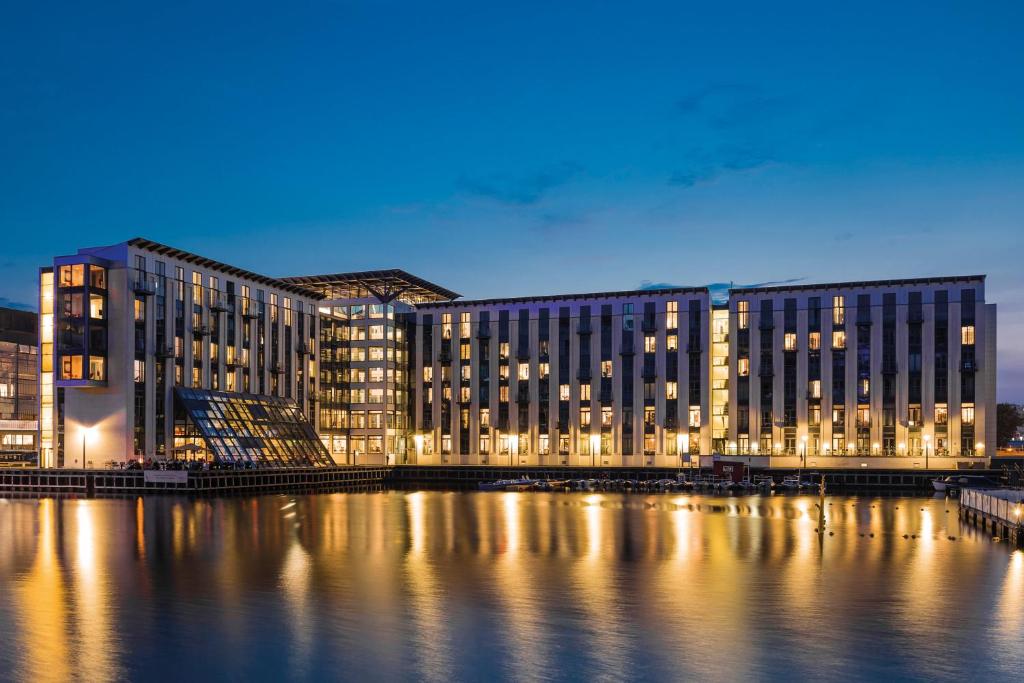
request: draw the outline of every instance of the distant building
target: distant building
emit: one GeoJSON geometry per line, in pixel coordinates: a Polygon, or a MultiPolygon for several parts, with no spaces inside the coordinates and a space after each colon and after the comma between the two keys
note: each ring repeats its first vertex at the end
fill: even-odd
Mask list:
{"type": "Polygon", "coordinates": [[[726,303],[714,303],[705,287],[472,300],[398,269],[272,279],[142,239],[58,258],[41,272],[41,442],[44,466],[99,466],[112,459],[201,457],[268,465],[297,463],[659,466],[682,467],[718,456],[780,466],[950,467],[984,460],[995,437],[996,309],[985,301],[983,275],[730,290],[726,303]],[[247,414],[276,415],[256,426],[247,414]]]}
{"type": "Polygon", "coordinates": [[[35,463],[37,459],[38,409],[38,349],[37,340],[38,328],[37,315],[33,312],[0,307],[0,465],[19,463],[35,463]]]}

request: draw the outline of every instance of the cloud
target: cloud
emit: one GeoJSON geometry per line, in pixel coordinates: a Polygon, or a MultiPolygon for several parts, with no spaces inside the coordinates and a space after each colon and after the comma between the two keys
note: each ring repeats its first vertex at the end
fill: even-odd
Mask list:
{"type": "Polygon", "coordinates": [[[695,150],[687,163],[670,175],[669,184],[681,187],[692,187],[701,183],[710,182],[726,173],[749,171],[764,167],[774,162],[771,155],[765,151],[751,147],[728,145],[721,145],[712,150],[695,150]]]}
{"type": "Polygon", "coordinates": [[[0,297],[0,307],[12,308],[20,310],[31,311],[35,311],[35,306],[12,300],[5,297],[0,297]]]}
{"type": "Polygon", "coordinates": [[[520,176],[505,174],[495,174],[482,178],[472,178],[464,176],[457,181],[460,189],[466,192],[508,204],[519,205],[531,205],[536,203],[548,192],[571,181],[584,170],[577,162],[564,161],[546,166],[528,174],[520,176]]]}
{"type": "Polygon", "coordinates": [[[776,125],[778,117],[796,109],[785,97],[767,93],[759,86],[731,83],[709,85],[685,95],[676,101],[675,110],[685,122],[685,134],[695,140],[691,148],[684,153],[669,177],[669,183],[677,187],[688,188],[715,180],[725,174],[755,170],[778,162],[786,156],[787,134],[776,125]]]}

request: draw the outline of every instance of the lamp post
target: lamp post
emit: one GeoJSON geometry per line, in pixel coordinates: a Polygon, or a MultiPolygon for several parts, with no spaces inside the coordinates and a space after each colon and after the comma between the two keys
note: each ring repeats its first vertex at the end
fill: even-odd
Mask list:
{"type": "Polygon", "coordinates": [[[82,430],[82,467],[83,469],[87,467],[86,452],[87,454],[87,442],[93,438],[95,433],[96,428],[94,427],[84,427],[82,430]]]}
{"type": "Polygon", "coordinates": [[[801,437],[802,447],[802,463],[803,467],[806,467],[807,449],[808,436],[806,434],[801,437]]]}
{"type": "Polygon", "coordinates": [[[929,469],[929,445],[931,436],[927,434],[923,436],[924,446],[924,450],[926,465],[926,470],[929,469]]]}
{"type": "Polygon", "coordinates": [[[595,467],[596,453],[600,448],[600,436],[595,434],[590,434],[590,446],[592,462],[592,467],[595,467]]]}

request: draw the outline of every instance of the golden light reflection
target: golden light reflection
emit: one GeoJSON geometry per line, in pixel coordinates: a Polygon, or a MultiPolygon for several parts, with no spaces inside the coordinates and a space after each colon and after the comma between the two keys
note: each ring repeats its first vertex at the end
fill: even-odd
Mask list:
{"type": "Polygon", "coordinates": [[[89,681],[115,680],[118,676],[116,665],[119,647],[114,637],[110,601],[112,596],[108,573],[101,570],[104,558],[99,557],[94,517],[100,514],[98,501],[79,500],[76,505],[75,512],[76,524],[75,589],[73,595],[75,605],[76,655],[76,666],[80,671],[83,679],[89,681]]]}
{"type": "Polygon", "coordinates": [[[71,676],[67,627],[68,611],[64,581],[58,557],[57,502],[51,499],[43,499],[38,502],[38,539],[35,559],[26,577],[15,585],[18,593],[18,620],[21,639],[20,650],[24,656],[24,669],[18,672],[20,678],[35,681],[68,681],[71,676]]]}

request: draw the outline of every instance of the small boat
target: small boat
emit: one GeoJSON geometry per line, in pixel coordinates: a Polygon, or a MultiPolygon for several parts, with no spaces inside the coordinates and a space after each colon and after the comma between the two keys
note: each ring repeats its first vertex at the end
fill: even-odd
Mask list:
{"type": "Polygon", "coordinates": [[[1000,484],[986,476],[978,475],[952,475],[942,479],[936,479],[931,482],[935,491],[950,493],[958,492],[963,489],[995,489],[1000,488],[1000,484]]]}
{"type": "Polygon", "coordinates": [[[482,491],[496,491],[525,490],[535,485],[537,481],[527,478],[521,478],[519,479],[505,479],[488,482],[478,482],[478,488],[482,491]]]}

